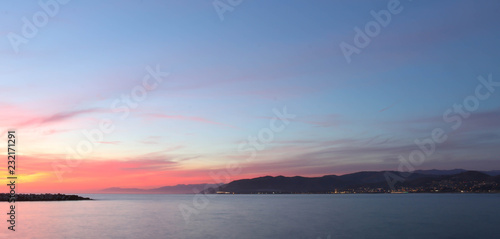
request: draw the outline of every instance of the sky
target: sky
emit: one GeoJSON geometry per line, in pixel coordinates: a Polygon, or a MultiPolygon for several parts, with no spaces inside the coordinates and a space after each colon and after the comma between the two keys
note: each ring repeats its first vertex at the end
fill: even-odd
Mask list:
{"type": "MultiPolygon", "coordinates": [[[[499,20],[500,3],[496,1],[285,1],[158,1],[112,1],[43,0],[39,1],[9,1],[2,3],[0,33],[0,130],[6,142],[8,129],[16,132],[16,170],[18,192],[94,192],[107,187],[150,188],[180,184],[216,183],[262,176],[318,176],[376,170],[454,169],[487,170],[500,169],[500,31],[499,20]]],[[[6,160],[1,175],[8,176],[6,160]]]]}

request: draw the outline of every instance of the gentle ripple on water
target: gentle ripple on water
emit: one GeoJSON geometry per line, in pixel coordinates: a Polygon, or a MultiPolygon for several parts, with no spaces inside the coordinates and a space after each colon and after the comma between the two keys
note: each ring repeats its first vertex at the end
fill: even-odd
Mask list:
{"type": "MultiPolygon", "coordinates": [[[[84,195],[100,200],[90,201],[39,202],[16,202],[17,225],[16,232],[7,231],[7,223],[4,219],[4,229],[0,231],[0,238],[158,238],[242,238],[310,238],[314,239],[341,238],[497,238],[497,231],[500,224],[500,194],[406,194],[402,195],[386,194],[342,195],[220,195],[210,198],[206,207],[191,216],[187,224],[179,208],[179,204],[193,207],[193,195],[84,195]]],[[[0,210],[7,212],[8,203],[0,203],[0,210]]]]}

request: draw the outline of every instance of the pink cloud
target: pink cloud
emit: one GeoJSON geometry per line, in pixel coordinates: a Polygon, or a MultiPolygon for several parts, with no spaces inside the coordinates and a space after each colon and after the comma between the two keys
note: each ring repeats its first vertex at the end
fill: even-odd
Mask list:
{"type": "MultiPolygon", "coordinates": [[[[89,114],[97,112],[102,112],[102,109],[95,108],[80,110],[60,112],[49,116],[38,114],[36,112],[13,105],[3,104],[1,106],[6,115],[14,115],[17,117],[12,117],[5,120],[1,122],[2,126],[7,127],[11,127],[15,128],[20,127],[37,127],[43,125],[55,123],[60,123],[77,117],[82,115],[89,114]]],[[[52,130],[47,134],[52,134],[64,131],[58,130],[52,130]]]]}

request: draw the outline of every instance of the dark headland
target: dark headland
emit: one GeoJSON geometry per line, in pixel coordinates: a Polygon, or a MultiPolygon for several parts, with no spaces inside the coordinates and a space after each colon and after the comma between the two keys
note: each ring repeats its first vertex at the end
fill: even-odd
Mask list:
{"type": "Polygon", "coordinates": [[[442,170],[434,169],[430,170],[417,170],[411,173],[403,173],[396,171],[365,171],[341,175],[327,175],[320,177],[308,177],[296,176],[292,177],[278,176],[267,176],[255,178],[234,180],[225,184],[192,184],[188,185],[182,184],[152,189],[126,188],[120,188],[116,187],[103,189],[101,193],[159,194],[191,194],[195,193],[212,194],[304,194],[359,193],[500,193],[500,170],[482,171],[471,171],[462,169],[442,170]]]}
{"type": "Polygon", "coordinates": [[[322,177],[302,177],[298,176],[292,177],[277,176],[277,177],[268,176],[250,179],[236,180],[216,188],[207,189],[204,193],[241,194],[305,194],[356,193],[500,193],[500,172],[496,171],[480,172],[476,171],[456,170],[422,170],[413,172],[406,177],[399,172],[393,171],[368,171],[360,172],[338,176],[336,175],[326,175],[322,177]]]}
{"type": "MultiPolygon", "coordinates": [[[[87,197],[83,197],[76,195],[54,194],[16,194],[16,201],[64,201],[85,200],[94,200],[92,199],[87,197]]],[[[4,193],[0,193],[0,201],[8,201],[10,197],[10,194],[4,193]]]]}

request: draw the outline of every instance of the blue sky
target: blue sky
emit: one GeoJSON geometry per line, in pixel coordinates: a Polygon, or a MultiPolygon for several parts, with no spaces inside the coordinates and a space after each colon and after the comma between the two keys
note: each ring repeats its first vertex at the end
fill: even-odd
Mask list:
{"type": "Polygon", "coordinates": [[[414,140],[429,137],[434,128],[442,128],[449,135],[446,142],[436,145],[436,150],[415,167],[419,169],[442,169],[463,168],[480,170],[499,169],[500,86],[491,92],[483,87],[482,92],[489,93],[455,131],[450,127],[455,123],[443,121],[443,114],[455,104],[462,104],[467,97],[475,95],[479,75],[498,83],[500,57],[498,15],[500,4],[495,1],[283,1],[243,1],[219,17],[212,1],[70,1],[65,4],[41,0],[4,3],[0,16],[0,67],[3,116],[0,125],[3,129],[16,128],[22,140],[26,181],[36,183],[55,179],[53,165],[65,164],[68,148],[75,148],[84,138],[82,131],[95,129],[101,119],[112,119],[116,130],[94,144],[92,152],[80,156],[84,159],[80,165],[64,172],[64,179],[58,187],[64,189],[76,185],[83,190],[92,188],[85,182],[101,180],[100,174],[89,169],[96,165],[107,165],[116,179],[109,182],[110,186],[126,186],[145,173],[151,177],[146,186],[209,182],[209,172],[220,170],[229,162],[237,162],[244,170],[233,179],[265,175],[300,175],[311,176],[346,173],[364,170],[397,170],[401,162],[397,159],[419,149],[414,140]],[[267,127],[274,116],[273,109],[284,109],[297,116],[250,161],[243,160],[238,145],[267,127]],[[147,92],[147,97],[123,119],[109,107],[114,101],[131,92],[148,73],[148,66],[171,74],[155,89],[147,92]],[[388,11],[388,4],[396,4],[401,10],[391,18],[358,54],[353,54],[349,63],[340,48],[342,42],[354,45],[355,27],[362,29],[375,19],[369,12],[388,11]],[[58,8],[31,38],[23,35],[24,17],[32,24],[37,13],[47,13],[42,6],[46,3],[56,3],[58,8]],[[28,40],[16,49],[11,42],[14,33],[28,40]]]}

